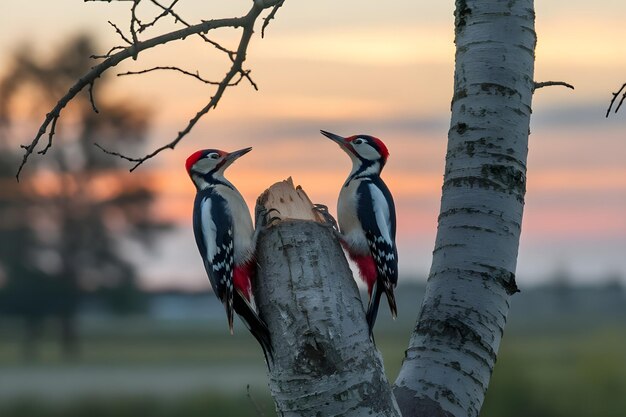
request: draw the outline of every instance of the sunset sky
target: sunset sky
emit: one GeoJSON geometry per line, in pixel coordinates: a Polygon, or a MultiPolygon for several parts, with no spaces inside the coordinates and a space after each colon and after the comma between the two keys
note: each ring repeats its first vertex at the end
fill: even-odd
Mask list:
{"type": "MultiPolygon", "coordinates": [[[[181,286],[199,288],[208,286],[191,232],[191,213],[194,189],[184,170],[184,160],[195,149],[213,147],[230,151],[253,145],[254,150],[229,169],[229,177],[253,207],[256,197],[273,182],[292,176],[316,202],[327,204],[334,213],[337,195],[351,162],[334,144],[319,134],[319,128],[344,135],[367,133],[384,139],[392,154],[383,176],[397,201],[401,276],[427,276],[436,230],[450,112],[454,63],[453,1],[398,0],[391,2],[344,0],[301,1],[287,0],[263,38],[255,34],[246,63],[261,91],[256,92],[247,84],[228,90],[215,112],[210,113],[174,151],[166,152],[139,169],[151,172],[160,197],[156,210],[161,217],[177,222],[178,228],[162,240],[155,253],[138,255],[147,286],[181,286]]],[[[559,80],[574,84],[575,91],[556,86],[539,90],[534,95],[529,148],[527,193],[518,267],[518,285],[535,284],[560,272],[570,273],[578,281],[600,281],[619,274],[626,281],[626,108],[607,119],[603,117],[612,93],[626,81],[626,1],[549,0],[536,2],[537,57],[535,71],[536,81],[559,80]]],[[[30,41],[45,56],[78,31],[97,35],[103,52],[120,43],[107,19],[127,29],[129,2],[94,3],[71,0],[4,2],[0,5],[0,73],[8,64],[8,59],[18,46],[30,41]]],[[[209,99],[213,91],[192,79],[169,73],[117,78],[108,94],[112,97],[131,97],[150,107],[154,114],[151,135],[152,147],[169,141],[209,99]]],[[[161,65],[176,65],[216,80],[228,69],[228,60],[208,49],[201,41],[190,39],[139,55],[139,61],[122,64],[115,73],[161,65]]],[[[212,1],[181,0],[180,14],[190,22],[242,15],[248,10],[250,1],[212,1]]],[[[236,36],[227,32],[217,34],[217,38],[232,46],[236,36]]]]}

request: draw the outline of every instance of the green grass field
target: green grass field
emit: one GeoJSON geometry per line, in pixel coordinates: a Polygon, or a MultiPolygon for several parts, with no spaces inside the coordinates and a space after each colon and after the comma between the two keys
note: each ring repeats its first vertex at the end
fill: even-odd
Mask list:
{"type": "Polygon", "coordinates": [[[483,417],[505,416],[510,417],[584,417],[622,417],[626,415],[626,327],[614,327],[599,328],[586,332],[534,336],[530,335],[518,336],[513,332],[505,337],[482,412],[483,417]]]}
{"type": "MultiPolygon", "coordinates": [[[[50,325],[44,335],[39,360],[24,362],[20,353],[20,328],[14,323],[0,324],[0,415],[4,417],[143,416],[274,416],[273,405],[267,388],[264,365],[255,341],[241,330],[231,337],[225,328],[212,329],[201,322],[154,322],[138,319],[122,319],[112,323],[84,323],[80,359],[69,363],[62,359],[50,325]],[[250,384],[250,396],[245,388],[250,384]]],[[[608,327],[577,331],[560,332],[557,328],[535,332],[513,327],[507,329],[483,411],[482,417],[552,417],[625,416],[626,411],[626,327],[615,324],[608,327]]],[[[407,345],[411,323],[407,322],[377,333],[377,343],[383,354],[388,375],[392,381],[398,371],[407,345]]]]}

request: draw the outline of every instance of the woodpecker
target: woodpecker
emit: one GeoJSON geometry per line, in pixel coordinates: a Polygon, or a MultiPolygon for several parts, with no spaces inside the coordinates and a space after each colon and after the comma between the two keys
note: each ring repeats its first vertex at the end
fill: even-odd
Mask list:
{"type": "Polygon", "coordinates": [[[257,235],[254,230],[249,210],[241,194],[224,176],[224,171],[238,158],[249,152],[253,148],[246,148],[230,153],[214,149],[199,150],[188,157],[186,161],[186,169],[197,190],[193,211],[193,228],[196,242],[207,274],[215,294],[225,306],[230,331],[233,335],[233,312],[237,313],[251,333],[259,341],[269,366],[272,353],[269,331],[266,325],[257,313],[251,286],[251,280],[256,271],[254,255],[257,235]]]}
{"type": "Polygon", "coordinates": [[[397,317],[397,309],[393,290],[397,284],[398,274],[397,264],[398,260],[395,240],[396,230],[396,218],[394,201],[390,192],[380,175],[389,155],[388,149],[380,139],[367,135],[358,135],[345,138],[335,134],[321,130],[322,134],[335,142],[351,157],[353,167],[341,189],[337,207],[338,221],[342,244],[350,257],[357,265],[362,279],[367,284],[369,299],[366,317],[371,335],[375,323],[381,296],[385,292],[393,319],[397,317]]]}

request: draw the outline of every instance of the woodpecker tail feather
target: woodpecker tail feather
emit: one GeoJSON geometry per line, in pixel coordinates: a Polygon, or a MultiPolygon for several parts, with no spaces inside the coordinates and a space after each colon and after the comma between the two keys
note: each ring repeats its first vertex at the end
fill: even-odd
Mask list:
{"type": "Polygon", "coordinates": [[[384,287],[384,292],[385,292],[392,317],[395,320],[397,317],[397,307],[394,294],[392,285],[390,281],[386,281],[384,287]]]}
{"type": "Polygon", "coordinates": [[[228,323],[230,334],[233,335],[234,333],[234,313],[233,315],[234,310],[233,295],[232,288],[227,288],[226,297],[224,304],[226,311],[228,323]]]}
{"type": "Polygon", "coordinates": [[[379,286],[377,281],[373,286],[371,291],[367,310],[366,315],[367,322],[369,327],[370,336],[373,336],[373,330],[377,316],[381,297],[382,295],[382,291],[379,286]]]}
{"type": "Polygon", "coordinates": [[[369,327],[370,335],[373,336],[373,328],[377,317],[380,301],[383,293],[386,295],[392,317],[396,320],[397,314],[397,307],[393,291],[393,287],[387,283],[381,283],[380,281],[376,281],[371,290],[366,316],[368,325],[369,327]]]}
{"type": "Polygon", "coordinates": [[[263,351],[268,368],[271,368],[273,361],[273,352],[269,330],[267,326],[250,304],[244,295],[240,291],[236,291],[234,298],[234,309],[242,320],[250,332],[258,341],[263,351]]]}

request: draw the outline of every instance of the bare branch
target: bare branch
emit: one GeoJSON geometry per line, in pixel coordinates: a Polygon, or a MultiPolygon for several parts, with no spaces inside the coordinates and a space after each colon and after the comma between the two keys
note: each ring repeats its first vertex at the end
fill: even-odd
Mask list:
{"type": "MultiPolygon", "coordinates": [[[[50,119],[51,127],[48,137],[48,142],[45,148],[37,153],[44,155],[52,145],[52,139],[55,133],[56,125],[59,116],[52,116],[48,112],[46,120],[50,119]]],[[[19,183],[19,175],[29,156],[33,151],[37,143],[32,143],[29,145],[21,145],[20,147],[25,150],[22,161],[20,165],[16,174],[16,179],[19,183]]],[[[40,137],[45,133],[45,129],[42,133],[41,128],[37,135],[40,137]]]]}
{"type": "MultiPolygon", "coordinates": [[[[236,56],[236,52],[224,47],[219,43],[212,40],[202,33],[198,34],[203,40],[222,52],[228,55],[231,62],[235,60],[236,56]]],[[[153,4],[159,7],[166,13],[170,15],[174,18],[176,22],[179,22],[187,27],[191,26],[190,24],[172,9],[173,5],[168,8],[163,5],[156,0],[150,0],[153,4]]],[[[253,81],[249,75],[250,71],[245,71],[241,70],[241,76],[247,79],[254,89],[258,91],[258,85],[253,81]]],[[[279,0],[281,5],[285,0],[279,0]]],[[[278,4],[276,4],[273,8],[277,8],[278,4]]],[[[272,7],[263,5],[263,7],[272,7]]],[[[275,13],[274,9],[273,11],[274,15],[275,13]]],[[[264,28],[265,26],[268,24],[264,24],[264,28]]]]}
{"type": "MultiPolygon", "coordinates": [[[[179,22],[187,27],[193,26],[186,21],[182,17],[172,10],[172,8],[167,8],[161,4],[156,0],[150,0],[153,4],[161,8],[165,12],[166,12],[174,18],[176,22],[179,22]]],[[[210,39],[203,33],[198,33],[198,37],[199,36],[206,42],[212,45],[217,49],[225,53],[230,57],[231,61],[234,59],[235,52],[223,47],[223,46],[216,42],[210,39]]]]}
{"type": "Polygon", "coordinates": [[[284,0],[280,0],[272,9],[271,11],[265,19],[264,17],[264,22],[262,26],[261,35],[262,38],[264,38],[265,30],[269,24],[271,20],[273,20],[279,8],[284,4],[284,0]]]}
{"type": "Polygon", "coordinates": [[[127,44],[132,45],[132,43],[125,35],[118,26],[114,23],[110,21],[107,22],[115,29],[115,30],[119,35],[127,44]]]}
{"type": "Polygon", "coordinates": [[[94,143],[95,146],[100,149],[105,153],[110,155],[119,157],[125,160],[132,162],[136,162],[140,161],[140,158],[132,158],[117,152],[108,150],[97,143],[94,143]]]}
{"type": "MultiPolygon", "coordinates": [[[[220,27],[237,26],[241,26],[248,17],[248,15],[238,18],[231,18],[206,21],[200,24],[169,33],[141,42],[133,47],[128,47],[112,55],[99,64],[93,67],[89,72],[79,79],[57,103],[55,107],[48,113],[37,134],[29,146],[22,146],[26,151],[17,172],[16,177],[19,181],[19,175],[25,164],[37,145],[39,141],[48,128],[51,123],[55,124],[65,106],[84,88],[89,85],[105,71],[117,65],[121,62],[133,56],[133,49],[142,50],[147,49],[170,42],[174,40],[183,39],[191,34],[203,32],[220,27]]],[[[49,143],[46,150],[51,146],[52,137],[54,133],[52,129],[49,138],[49,143]]]]}
{"type": "Polygon", "coordinates": [[[46,146],[43,150],[39,151],[38,154],[43,155],[48,151],[52,145],[52,139],[55,133],[56,128],[56,124],[58,120],[58,117],[55,117],[52,121],[51,128],[48,137],[48,142],[46,146]]]}
{"type": "MultiPolygon", "coordinates": [[[[206,84],[213,85],[218,85],[221,83],[219,82],[207,80],[201,77],[198,72],[194,73],[185,70],[178,67],[172,66],[159,66],[147,69],[138,71],[130,71],[122,73],[117,74],[117,76],[138,75],[156,71],[161,70],[165,70],[176,71],[181,73],[192,77],[206,84]]],[[[239,83],[230,83],[229,86],[233,86],[239,83]]]]}
{"type": "MultiPolygon", "coordinates": [[[[202,33],[198,34],[203,40],[222,52],[228,55],[231,62],[235,60],[236,52],[224,47],[219,43],[212,40],[202,33]]],[[[191,25],[172,9],[173,5],[168,8],[163,5],[156,0],[149,0],[155,5],[159,7],[166,13],[170,15],[178,22],[188,27],[191,25]]],[[[273,18],[278,7],[284,3],[284,0],[275,0],[279,2],[273,6],[265,5],[261,5],[262,8],[275,7],[270,14],[265,20],[273,18]]],[[[241,76],[247,79],[254,89],[258,91],[258,86],[249,75],[250,71],[245,71],[241,70],[241,76]]],[[[267,24],[268,23],[264,23],[263,30],[267,24]]]]}
{"type": "Polygon", "coordinates": [[[250,76],[250,74],[251,70],[241,70],[240,73],[241,77],[240,80],[237,81],[233,83],[233,85],[237,85],[242,78],[246,78],[248,81],[257,92],[259,90],[257,85],[252,79],[250,76]]]}
{"type": "Polygon", "coordinates": [[[612,108],[616,100],[622,91],[624,91],[624,92],[620,100],[615,108],[614,112],[617,113],[620,108],[626,99],[626,83],[624,83],[617,92],[611,94],[613,95],[613,96],[611,100],[605,116],[606,117],[608,118],[612,108]]]}
{"type": "MultiPolygon", "coordinates": [[[[164,9],[187,27],[160,35],[144,41],[137,40],[132,45],[125,47],[118,46],[113,48],[104,56],[95,56],[104,60],[92,68],[75,83],[46,116],[36,135],[29,145],[21,146],[25,151],[22,161],[17,170],[16,178],[19,182],[19,175],[44,134],[51,127],[48,137],[48,145],[39,153],[43,154],[51,147],[57,121],[66,105],[82,90],[86,87],[93,88],[93,82],[109,69],[116,66],[121,62],[129,58],[134,58],[141,51],[165,44],[175,40],[181,40],[191,35],[203,35],[211,30],[225,27],[244,28],[237,50],[233,52],[212,41],[208,41],[217,48],[227,53],[232,62],[231,67],[221,82],[217,83],[217,90],[208,103],[190,120],[185,128],[169,143],[160,147],[151,153],[141,158],[131,158],[106,150],[99,146],[104,151],[136,163],[131,169],[131,172],[144,162],[166,149],[173,149],[183,137],[187,135],[200,119],[211,109],[216,107],[226,88],[237,84],[245,77],[254,88],[259,89],[250,77],[250,70],[242,70],[242,65],[246,58],[246,51],[253,33],[254,22],[264,10],[282,4],[285,0],[255,0],[251,8],[247,14],[241,17],[217,19],[205,21],[194,25],[188,25],[176,14],[169,8],[161,5],[155,0],[150,0],[164,9]],[[240,79],[234,79],[238,74],[240,79]]],[[[133,1],[132,18],[136,22],[131,24],[134,41],[136,37],[135,23],[140,22],[136,15],[136,7],[140,0],[116,0],[119,1],[133,1]]],[[[92,91],[90,93],[93,107],[96,109],[92,91]]],[[[115,0],[90,0],[110,2],[115,0]]]]}
{"type": "Polygon", "coordinates": [[[92,108],[95,113],[99,113],[99,112],[95,103],[94,95],[93,93],[93,89],[95,81],[92,81],[89,85],[89,97],[92,108]]]}
{"type": "Polygon", "coordinates": [[[617,106],[615,110],[615,112],[617,112],[623,103],[626,98],[626,92],[625,92],[617,106]]]}
{"type": "Polygon", "coordinates": [[[125,49],[125,47],[123,46],[113,46],[106,54],[102,55],[91,55],[91,58],[94,59],[105,59],[111,57],[114,52],[117,51],[125,49]]]}
{"type": "Polygon", "coordinates": [[[133,41],[132,43],[133,55],[133,60],[137,60],[139,50],[138,52],[136,46],[139,41],[137,34],[137,29],[136,31],[135,25],[137,22],[140,26],[141,24],[136,15],[136,9],[138,5],[141,0],[134,0],[133,6],[131,8],[130,30],[133,41]]]}
{"type": "Polygon", "coordinates": [[[152,2],[163,9],[162,13],[158,15],[150,22],[143,24],[141,24],[138,30],[139,33],[141,33],[145,30],[153,26],[162,18],[172,13],[173,7],[177,4],[179,0],[174,0],[170,6],[168,7],[164,7],[154,1],[152,1],[152,2]]]}
{"type": "Polygon", "coordinates": [[[216,92],[207,105],[202,108],[188,123],[186,127],[181,131],[177,135],[172,141],[158,148],[141,158],[136,159],[135,164],[130,170],[131,172],[147,160],[152,158],[164,150],[169,149],[173,149],[192,129],[203,116],[216,107],[226,88],[231,84],[231,80],[238,74],[242,73],[242,64],[246,56],[246,51],[253,32],[253,27],[254,19],[248,24],[242,25],[244,29],[237,52],[236,58],[233,62],[231,68],[222,81],[218,85],[216,92]]]}
{"type": "Polygon", "coordinates": [[[534,85],[533,90],[536,90],[544,87],[551,86],[563,86],[569,88],[573,90],[575,89],[574,86],[568,83],[560,81],[547,81],[543,82],[534,82],[534,85]]]}

